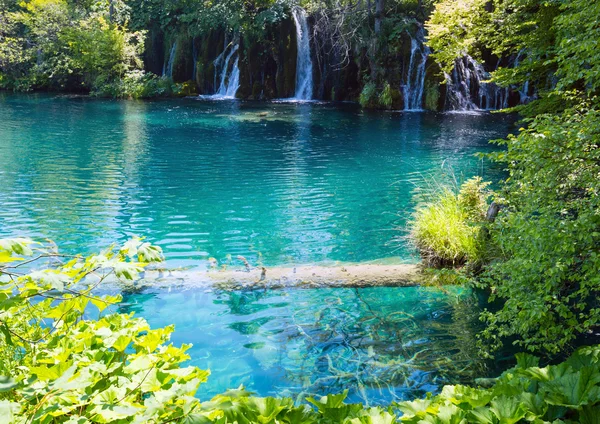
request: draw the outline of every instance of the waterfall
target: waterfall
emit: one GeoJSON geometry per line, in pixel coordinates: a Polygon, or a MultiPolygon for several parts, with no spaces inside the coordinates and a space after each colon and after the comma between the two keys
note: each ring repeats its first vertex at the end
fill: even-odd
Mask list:
{"type": "Polygon", "coordinates": [[[508,107],[509,93],[509,89],[500,87],[493,83],[483,81],[490,79],[490,74],[485,70],[483,66],[471,57],[467,55],[462,58],[455,61],[455,65],[451,74],[445,74],[447,86],[446,104],[445,109],[450,110],[464,111],[485,109],[489,110],[494,109],[500,109],[508,107]]]}
{"type": "MultiPolygon", "coordinates": [[[[220,83],[216,95],[223,98],[235,98],[235,95],[239,86],[239,57],[236,57],[235,61],[232,67],[229,66],[231,59],[238,51],[239,45],[235,43],[228,53],[220,70],[220,83]]],[[[215,76],[219,70],[219,64],[223,61],[223,57],[229,48],[226,48],[222,54],[215,61],[215,76]]]]}
{"type": "MultiPolygon", "coordinates": [[[[239,85],[240,70],[239,69],[239,56],[235,60],[235,61],[231,71],[229,75],[228,82],[224,87],[225,91],[224,98],[235,98],[239,85]]],[[[222,92],[220,87],[219,94],[222,92]]]]}
{"type": "Polygon", "coordinates": [[[295,93],[295,99],[300,100],[308,100],[312,99],[313,85],[313,72],[312,61],[310,51],[309,35],[306,11],[299,7],[293,7],[292,13],[296,28],[297,44],[296,86],[295,93]]]}
{"type": "MultiPolygon", "coordinates": [[[[531,99],[529,95],[529,80],[527,80],[520,89],[518,89],[520,101],[521,105],[522,104],[528,103],[531,99]]],[[[521,58],[523,51],[520,51],[517,55],[514,61],[513,67],[516,68],[518,67],[521,61],[521,58]]]]}
{"type": "Polygon", "coordinates": [[[197,62],[198,58],[198,54],[195,41],[196,40],[192,39],[192,55],[193,65],[192,78],[195,82],[196,78],[197,62]]]}
{"type": "Polygon", "coordinates": [[[424,38],[423,30],[419,29],[414,39],[411,35],[411,51],[407,76],[403,89],[404,101],[404,110],[421,110],[425,75],[425,67],[430,50],[423,42],[424,38]]]}
{"type": "Polygon", "coordinates": [[[168,61],[163,64],[162,75],[171,78],[173,77],[173,69],[177,44],[178,43],[174,42],[171,47],[169,56],[168,61]]]}
{"type": "Polygon", "coordinates": [[[237,91],[239,87],[240,72],[239,67],[239,44],[227,43],[226,39],[226,45],[223,51],[213,62],[214,68],[214,80],[215,94],[208,96],[200,96],[211,99],[235,99],[237,91]],[[233,64],[231,64],[234,57],[233,64]]]}

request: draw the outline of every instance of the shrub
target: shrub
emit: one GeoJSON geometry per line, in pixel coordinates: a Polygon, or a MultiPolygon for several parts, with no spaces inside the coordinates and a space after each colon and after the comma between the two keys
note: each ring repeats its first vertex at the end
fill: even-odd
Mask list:
{"type": "Polygon", "coordinates": [[[527,354],[517,354],[517,367],[506,372],[496,380],[492,380],[493,385],[489,388],[474,388],[458,385],[444,387],[440,395],[398,404],[399,409],[404,413],[399,421],[407,423],[516,423],[520,422],[549,423],[571,423],[590,424],[597,423],[600,416],[600,346],[582,348],[562,364],[540,368],[538,358],[527,354]]]}
{"type": "Polygon", "coordinates": [[[377,106],[377,92],[376,94],[377,88],[375,82],[367,82],[364,86],[360,94],[359,101],[362,107],[367,108],[373,108],[377,106]]]}
{"type": "Polygon", "coordinates": [[[388,109],[392,107],[393,101],[393,97],[392,90],[390,84],[386,82],[383,89],[380,94],[379,93],[378,100],[379,106],[388,109]]]}
{"type": "Polygon", "coordinates": [[[486,188],[489,183],[483,183],[478,176],[465,182],[460,188],[459,192],[448,187],[443,187],[433,193],[425,203],[417,207],[410,224],[411,228],[410,236],[426,264],[433,267],[454,266],[464,265],[468,261],[474,264],[480,261],[482,253],[482,245],[481,228],[485,218],[487,204],[486,199],[488,195],[486,188]]]}
{"type": "Polygon", "coordinates": [[[484,280],[492,289],[492,300],[503,302],[500,310],[487,312],[484,316],[489,326],[485,333],[493,343],[509,338],[529,350],[555,354],[570,348],[577,338],[596,333],[600,322],[600,311],[598,307],[600,258],[600,151],[598,144],[600,133],[600,111],[582,105],[559,115],[540,115],[518,134],[503,142],[508,148],[494,155],[508,168],[510,177],[504,187],[507,208],[499,216],[490,232],[503,257],[489,267],[484,280]]]}
{"type": "Polygon", "coordinates": [[[130,71],[124,75],[122,79],[106,81],[102,79],[98,80],[91,94],[98,97],[123,98],[131,98],[135,99],[168,96],[178,93],[182,89],[180,85],[173,82],[171,78],[159,77],[153,74],[140,71],[130,71]]]}

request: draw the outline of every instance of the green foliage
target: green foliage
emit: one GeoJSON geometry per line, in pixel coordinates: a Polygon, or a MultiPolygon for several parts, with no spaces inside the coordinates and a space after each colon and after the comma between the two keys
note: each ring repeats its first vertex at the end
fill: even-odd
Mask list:
{"type": "Polygon", "coordinates": [[[97,296],[94,289],[107,280],[134,281],[146,264],[162,260],[162,250],[139,239],[132,239],[120,248],[110,248],[99,254],[85,258],[80,256],[65,256],[25,239],[7,239],[0,242],[0,421],[7,424],[42,423],[210,423],[395,423],[391,411],[343,403],[347,393],[309,400],[316,408],[306,405],[296,406],[291,399],[255,398],[242,388],[224,393],[207,402],[202,402],[193,396],[210,373],[191,366],[181,366],[189,358],[185,352],[189,346],[176,347],[168,343],[173,326],[152,330],[146,321],[131,314],[112,313],[109,308],[120,301],[120,296],[97,296]],[[49,260],[62,262],[51,268],[33,271],[31,267],[49,260]],[[100,312],[97,319],[91,318],[93,310],[100,312]]]}
{"type": "MultiPolygon", "coordinates": [[[[25,239],[0,240],[0,376],[0,419],[6,424],[43,423],[205,423],[370,424],[419,423],[516,423],[522,420],[539,423],[567,419],[582,423],[592,423],[600,409],[600,346],[582,348],[562,364],[539,368],[537,357],[517,354],[517,366],[501,375],[490,388],[474,388],[463,386],[446,386],[438,396],[396,404],[384,409],[344,403],[347,393],[307,399],[307,404],[296,405],[290,398],[257,398],[241,387],[216,396],[210,401],[202,402],[193,396],[210,373],[191,366],[181,366],[189,358],[185,352],[188,346],[176,347],[168,343],[173,326],[152,330],[145,320],[129,314],[111,313],[110,306],[120,301],[120,296],[97,296],[93,289],[111,277],[133,282],[146,264],[162,260],[162,250],[139,239],[132,239],[120,248],[110,248],[100,254],[88,257],[61,255],[25,239]],[[49,259],[63,262],[51,268],[33,271],[31,266],[49,259]],[[91,308],[100,311],[97,319],[91,318],[91,308]]],[[[467,209],[478,205],[480,180],[466,183],[461,199],[467,209]]]]}
{"type": "Polygon", "coordinates": [[[447,73],[451,72],[454,65],[454,60],[468,54],[477,55],[476,48],[480,31],[488,25],[489,16],[485,11],[486,0],[442,0],[435,5],[435,9],[426,24],[428,35],[428,44],[434,51],[433,55],[447,73]]]}
{"type": "Polygon", "coordinates": [[[97,81],[91,93],[92,95],[100,97],[123,98],[130,98],[134,99],[151,98],[174,95],[179,93],[181,89],[181,85],[173,82],[170,78],[162,77],[158,77],[153,74],[140,71],[132,71],[125,74],[122,78],[107,82],[97,81]]]}
{"type": "Polygon", "coordinates": [[[388,109],[392,107],[393,99],[392,94],[392,90],[390,85],[387,81],[378,97],[378,104],[382,107],[388,109]]]}
{"type": "Polygon", "coordinates": [[[494,1],[490,3],[479,1],[441,0],[429,23],[429,44],[436,49],[435,56],[448,71],[457,55],[474,54],[485,48],[502,58],[521,56],[516,68],[500,68],[492,74],[495,81],[503,85],[521,86],[526,81],[537,90],[537,100],[515,109],[528,118],[519,134],[500,142],[507,150],[493,156],[508,169],[509,176],[501,189],[506,206],[490,229],[491,240],[498,250],[495,260],[487,265],[480,281],[488,287],[499,309],[485,312],[482,318],[489,324],[483,334],[495,349],[508,340],[529,350],[553,355],[571,350],[576,339],[596,331],[600,318],[597,298],[600,291],[598,248],[600,244],[600,204],[598,200],[600,161],[598,154],[599,127],[600,53],[598,46],[600,30],[596,24],[600,18],[600,3],[577,0],[565,2],[539,2],[531,0],[494,1]]]}
{"type": "Polygon", "coordinates": [[[600,412],[600,366],[598,362],[599,347],[591,347],[580,350],[563,363],[539,369],[537,357],[522,354],[517,356],[517,366],[501,375],[489,389],[460,386],[445,386],[440,395],[410,402],[402,402],[398,406],[404,414],[400,421],[410,423],[480,423],[491,424],[527,422],[543,423],[560,422],[595,423],[600,412]]]}
{"type": "Polygon", "coordinates": [[[373,82],[367,82],[364,86],[360,94],[359,101],[362,107],[367,108],[373,108],[377,106],[378,99],[377,94],[377,85],[373,82]]]}
{"type": "Polygon", "coordinates": [[[359,102],[363,108],[380,109],[391,109],[393,106],[397,97],[399,96],[399,92],[391,87],[390,83],[386,81],[380,89],[374,81],[369,81],[364,85],[359,97],[359,102]]]}
{"type": "Polygon", "coordinates": [[[0,417],[4,423],[162,423],[166,422],[201,423],[375,424],[414,423],[516,423],[522,420],[539,423],[567,419],[582,423],[592,423],[600,409],[600,346],[583,348],[562,364],[539,368],[537,358],[527,355],[517,355],[517,366],[501,375],[490,388],[473,388],[465,386],[446,386],[438,396],[396,404],[386,409],[344,403],[347,393],[307,399],[308,404],[297,405],[289,398],[256,398],[242,387],[220,394],[205,403],[193,397],[200,384],[206,380],[208,373],[191,366],[180,366],[188,359],[185,346],[179,348],[167,343],[173,328],[150,329],[146,321],[129,314],[110,313],[95,320],[83,317],[83,311],[93,306],[101,312],[109,305],[119,301],[118,297],[96,297],[91,289],[113,274],[130,281],[146,262],[161,260],[161,250],[136,238],[119,249],[111,249],[90,258],[76,257],[58,267],[42,271],[19,273],[19,263],[30,264],[20,257],[36,253],[33,262],[49,257],[57,259],[59,254],[35,247],[28,239],[0,240],[3,265],[1,269],[4,280],[0,305],[0,320],[3,330],[0,348],[4,377],[0,377],[0,417]],[[18,362],[7,367],[6,357],[17,355],[18,362]],[[100,281],[86,285],[86,279],[98,273],[100,281]]]}
{"type": "Polygon", "coordinates": [[[497,154],[496,159],[506,164],[511,176],[505,187],[508,210],[501,214],[492,235],[505,258],[490,268],[487,279],[496,297],[505,301],[503,310],[485,315],[490,326],[485,332],[491,337],[518,336],[517,343],[531,350],[543,350],[553,353],[566,349],[577,336],[588,333],[598,325],[600,317],[597,302],[600,286],[598,277],[600,236],[600,179],[600,153],[597,146],[600,135],[600,112],[588,105],[582,105],[559,114],[540,115],[530,122],[527,129],[503,142],[509,150],[497,154]]]}
{"type": "Polygon", "coordinates": [[[489,194],[486,189],[489,183],[483,183],[478,176],[465,182],[457,192],[448,187],[441,187],[426,196],[425,201],[416,209],[411,224],[411,238],[419,250],[424,261],[430,266],[457,266],[469,261],[472,265],[481,260],[483,248],[481,230],[487,208],[487,198],[489,194]]]}
{"type": "Polygon", "coordinates": [[[428,43],[434,50],[433,55],[447,73],[451,70],[455,59],[466,54],[479,56],[482,49],[487,48],[499,57],[522,56],[518,67],[512,68],[500,68],[492,73],[494,81],[505,86],[512,85],[521,86],[526,81],[535,86],[542,100],[555,90],[566,91],[574,89],[595,92],[600,88],[600,51],[597,47],[600,31],[595,23],[600,19],[600,5],[579,0],[564,2],[540,2],[532,0],[512,0],[508,1],[494,0],[491,4],[482,0],[442,0],[437,4],[434,12],[426,25],[428,30],[428,43]]]}
{"type": "Polygon", "coordinates": [[[73,3],[62,0],[31,0],[0,9],[0,70],[0,87],[21,91],[40,88],[80,90],[87,91],[101,85],[112,84],[131,72],[142,68],[141,55],[144,49],[144,32],[129,32],[126,25],[128,9],[118,1],[111,2],[112,7],[107,3],[73,3]]]}

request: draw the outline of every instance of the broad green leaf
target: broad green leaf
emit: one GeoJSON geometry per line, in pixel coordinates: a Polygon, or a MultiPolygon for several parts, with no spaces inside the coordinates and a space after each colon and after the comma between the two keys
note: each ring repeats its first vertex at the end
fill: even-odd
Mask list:
{"type": "Polygon", "coordinates": [[[541,383],[541,389],[547,392],[545,399],[550,404],[578,409],[582,406],[600,401],[600,371],[595,367],[583,367],[579,371],[566,374],[555,380],[541,383]]]}
{"type": "Polygon", "coordinates": [[[495,414],[498,419],[500,424],[515,424],[525,417],[527,411],[526,408],[520,400],[514,397],[500,396],[491,401],[490,410],[495,414]]]}
{"type": "Polygon", "coordinates": [[[11,390],[18,386],[18,384],[11,378],[7,376],[0,376],[0,393],[2,392],[6,392],[11,390]]]}

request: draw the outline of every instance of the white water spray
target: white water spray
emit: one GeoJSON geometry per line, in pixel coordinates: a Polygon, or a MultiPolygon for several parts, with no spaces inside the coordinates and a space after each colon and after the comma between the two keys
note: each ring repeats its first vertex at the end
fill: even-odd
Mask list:
{"type": "Polygon", "coordinates": [[[311,100],[313,91],[313,72],[312,61],[310,53],[310,47],[307,17],[305,10],[299,7],[293,7],[292,13],[296,28],[297,44],[296,86],[294,99],[299,100],[311,100]]]}
{"type": "Polygon", "coordinates": [[[163,64],[162,76],[166,76],[170,78],[174,77],[173,76],[173,69],[176,51],[177,48],[177,44],[178,43],[174,42],[171,47],[169,56],[168,61],[163,64]]]}
{"type": "Polygon", "coordinates": [[[239,67],[239,44],[235,44],[227,43],[222,53],[214,60],[214,86],[216,90],[215,95],[205,96],[201,96],[212,99],[235,99],[237,91],[239,87],[240,72],[239,67]],[[235,59],[230,67],[230,64],[235,55],[235,59]]]}
{"type": "Polygon", "coordinates": [[[483,66],[468,55],[455,61],[455,65],[451,75],[446,74],[447,87],[446,104],[445,109],[459,111],[487,110],[500,109],[508,107],[509,89],[500,87],[494,83],[484,82],[490,78],[490,74],[483,68],[483,66]]]}
{"type": "Polygon", "coordinates": [[[403,88],[404,100],[404,110],[422,110],[422,103],[425,75],[425,68],[428,57],[430,53],[430,49],[424,44],[424,37],[423,30],[419,29],[414,39],[411,35],[411,53],[406,81],[403,88]]]}

